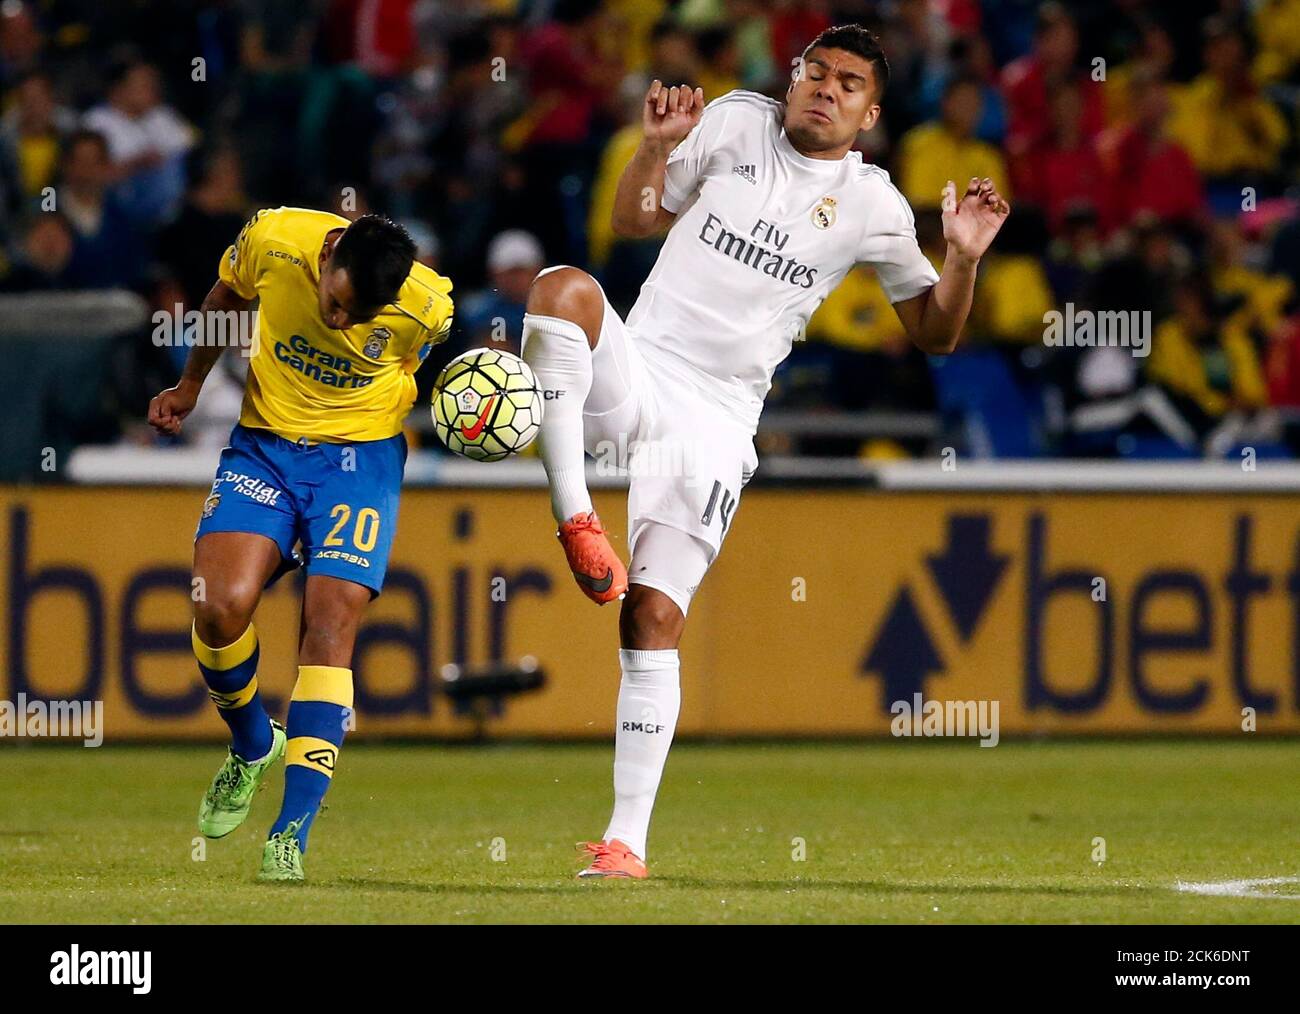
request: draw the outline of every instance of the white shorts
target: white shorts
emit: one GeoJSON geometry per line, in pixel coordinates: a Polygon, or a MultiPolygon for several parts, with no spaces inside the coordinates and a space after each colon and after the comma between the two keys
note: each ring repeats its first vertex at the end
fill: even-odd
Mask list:
{"type": "Polygon", "coordinates": [[[585,444],[600,470],[626,468],[629,474],[628,533],[634,564],[629,580],[658,587],[653,577],[656,562],[636,559],[638,542],[648,526],[658,524],[684,532],[703,544],[705,568],[716,556],[734,519],[742,489],[757,467],[757,456],[749,429],[709,399],[707,391],[691,380],[691,367],[675,361],[670,354],[640,345],[606,298],[600,336],[593,357],[593,384],[584,406],[585,444]],[[636,569],[644,564],[649,578],[638,582],[636,569]]]}

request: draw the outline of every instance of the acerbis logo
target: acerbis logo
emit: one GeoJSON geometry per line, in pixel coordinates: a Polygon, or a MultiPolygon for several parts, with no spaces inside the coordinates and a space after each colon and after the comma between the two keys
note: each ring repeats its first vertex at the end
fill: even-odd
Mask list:
{"type": "Polygon", "coordinates": [[[621,730],[627,732],[641,732],[647,734],[656,734],[660,733],[664,730],[664,726],[660,724],[652,724],[644,722],[632,722],[624,721],[621,726],[621,730]]]}
{"type": "Polygon", "coordinates": [[[334,748],[320,748],[308,751],[303,755],[305,760],[332,772],[335,767],[337,752],[334,748]]]}

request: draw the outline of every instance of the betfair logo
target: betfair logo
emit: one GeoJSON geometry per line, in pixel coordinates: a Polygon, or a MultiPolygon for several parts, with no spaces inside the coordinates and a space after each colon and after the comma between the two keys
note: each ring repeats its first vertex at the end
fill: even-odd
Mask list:
{"type": "Polygon", "coordinates": [[[318,748],[304,753],[304,759],[309,762],[331,772],[335,769],[337,750],[332,748],[318,748]]]}

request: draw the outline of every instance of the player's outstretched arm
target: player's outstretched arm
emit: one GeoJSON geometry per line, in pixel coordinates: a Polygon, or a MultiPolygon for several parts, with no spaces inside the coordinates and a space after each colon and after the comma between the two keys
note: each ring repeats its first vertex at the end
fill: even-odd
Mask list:
{"type": "MultiPolygon", "coordinates": [[[[205,379],[224,351],[224,343],[199,341],[192,345],[181,377],[176,385],[162,392],[151,400],[148,411],[148,422],[159,432],[169,435],[180,433],[183,420],[193,411],[205,379]]],[[[254,301],[244,299],[222,281],[217,281],[205,298],[200,311],[205,322],[211,312],[247,311],[254,301]]],[[[202,333],[215,333],[215,329],[205,328],[202,333]]]]}
{"type": "Polygon", "coordinates": [[[643,137],[634,155],[619,180],[612,217],[612,226],[616,235],[625,238],[642,238],[650,236],[670,225],[675,216],[660,205],[668,157],[699,121],[705,103],[702,89],[682,85],[669,88],[656,79],[648,90],[643,108],[643,137]]]}
{"type": "Polygon", "coordinates": [[[953,351],[970,311],[978,264],[1011,211],[1008,202],[998,194],[990,179],[972,178],[959,202],[954,181],[949,181],[942,194],[942,221],[947,250],[939,281],[925,293],[895,304],[896,312],[914,343],[928,354],[947,354],[953,351]]]}

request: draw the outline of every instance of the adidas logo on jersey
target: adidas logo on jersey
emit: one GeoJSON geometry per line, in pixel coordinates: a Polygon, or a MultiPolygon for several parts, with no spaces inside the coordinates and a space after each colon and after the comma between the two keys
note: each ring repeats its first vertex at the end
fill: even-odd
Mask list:
{"type": "Polygon", "coordinates": [[[741,164],[733,166],[732,171],[743,179],[752,184],[756,184],[755,164],[741,164]]]}

